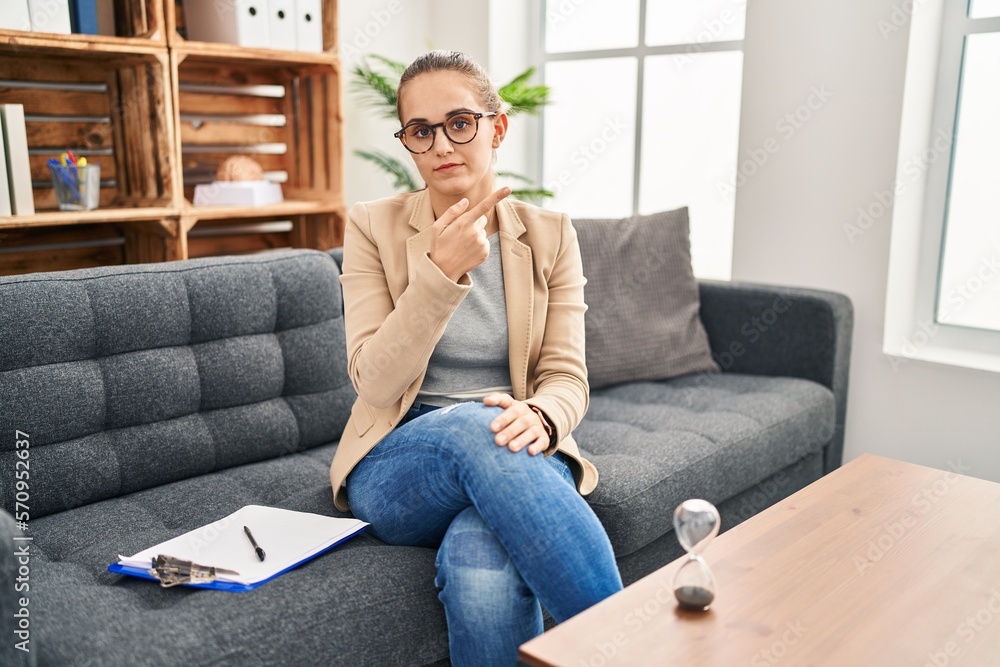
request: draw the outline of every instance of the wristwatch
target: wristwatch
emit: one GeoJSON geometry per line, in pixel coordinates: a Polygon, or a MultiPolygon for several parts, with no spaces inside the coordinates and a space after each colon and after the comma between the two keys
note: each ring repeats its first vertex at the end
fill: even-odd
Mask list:
{"type": "Polygon", "coordinates": [[[551,446],[554,435],[554,429],[543,411],[534,405],[529,405],[529,408],[538,415],[544,430],[549,439],[549,443],[551,446]]]}

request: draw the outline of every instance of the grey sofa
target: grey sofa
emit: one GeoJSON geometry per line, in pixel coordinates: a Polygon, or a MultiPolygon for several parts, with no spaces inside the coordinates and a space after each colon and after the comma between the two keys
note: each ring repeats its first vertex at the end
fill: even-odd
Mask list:
{"type": "MultiPolygon", "coordinates": [[[[336,516],[328,476],[329,465],[355,395],[347,374],[337,252],[300,250],[159,264],[122,266],[0,278],[0,615],[3,625],[0,665],[447,665],[446,621],[434,587],[434,550],[387,546],[366,533],[248,594],[171,588],[105,571],[110,562],[254,503],[336,516]],[[27,636],[30,654],[15,648],[27,636]]],[[[613,386],[594,391],[589,412],[575,434],[581,449],[599,468],[602,480],[588,500],[610,535],[626,584],[682,554],[671,529],[671,511],[683,498],[702,497],[718,504],[727,529],[840,465],[852,316],[847,298],[829,293],[738,284],[701,282],[702,318],[725,372],[613,386]],[[788,306],[755,341],[748,340],[745,325],[770,310],[780,296],[788,306]]]]}

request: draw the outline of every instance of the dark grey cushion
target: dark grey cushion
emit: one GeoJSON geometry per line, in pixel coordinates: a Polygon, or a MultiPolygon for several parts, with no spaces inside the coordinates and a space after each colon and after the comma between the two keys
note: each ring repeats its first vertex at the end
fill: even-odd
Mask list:
{"type": "Polygon", "coordinates": [[[327,445],[288,456],[235,467],[32,520],[31,594],[32,638],[46,665],[425,665],[448,657],[446,620],[434,586],[434,549],[389,546],[366,534],[354,537],[330,552],[245,594],[182,588],[164,589],[150,581],[109,573],[106,568],[120,553],[129,555],[184,532],[219,519],[250,503],[334,516],[349,516],[334,509],[328,471],[336,447],[327,445]]]}
{"type": "Polygon", "coordinates": [[[792,378],[715,373],[690,375],[666,381],[630,383],[593,391],[588,413],[573,434],[581,450],[600,471],[600,481],[588,500],[606,529],[618,557],[629,555],[672,529],[672,511],[685,498],[701,497],[717,504],[803,458],[818,453],[830,441],[835,427],[835,403],[832,391],[814,382],[792,378]]]}
{"type": "Polygon", "coordinates": [[[699,291],[691,266],[687,207],[672,211],[617,220],[581,219],[573,222],[579,238],[584,273],[588,280],[584,290],[588,308],[586,315],[586,358],[591,389],[629,381],[663,379],[700,371],[717,371],[699,315],[699,291]]]}
{"type": "MultiPolygon", "coordinates": [[[[298,451],[339,439],[356,395],[348,378],[338,266],[325,252],[299,250],[148,265],[131,265],[0,278],[0,432],[25,431],[31,436],[31,518],[234,466],[298,451]]],[[[14,479],[13,441],[0,442],[0,475],[14,479]]],[[[0,485],[0,506],[13,511],[13,487],[0,485]]]]}

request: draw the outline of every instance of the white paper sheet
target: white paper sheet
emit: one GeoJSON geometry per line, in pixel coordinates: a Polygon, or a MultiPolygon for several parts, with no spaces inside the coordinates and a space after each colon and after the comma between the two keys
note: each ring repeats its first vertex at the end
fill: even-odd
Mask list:
{"type": "Polygon", "coordinates": [[[236,571],[240,576],[219,574],[216,579],[249,585],[265,580],[325,549],[368,525],[358,519],[338,518],[271,507],[249,505],[226,517],[154,546],[128,557],[119,556],[119,565],[150,569],[152,559],[161,554],[207,566],[236,571]],[[261,562],[243,529],[248,526],[257,543],[265,552],[265,560],[261,562]]]}

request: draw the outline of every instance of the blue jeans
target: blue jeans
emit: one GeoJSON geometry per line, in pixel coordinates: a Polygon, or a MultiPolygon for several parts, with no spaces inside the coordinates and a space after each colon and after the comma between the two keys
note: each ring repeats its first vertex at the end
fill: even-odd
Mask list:
{"type": "Polygon", "coordinates": [[[411,409],[397,427],[371,450],[349,475],[346,486],[353,515],[371,524],[369,531],[388,544],[437,547],[435,583],[446,612],[452,665],[515,665],[519,645],[544,631],[540,603],[560,623],[623,588],[608,535],[587,503],[577,492],[569,466],[560,452],[546,457],[495,445],[489,423],[504,410],[471,401],[439,410],[427,405],[411,409]]]}

